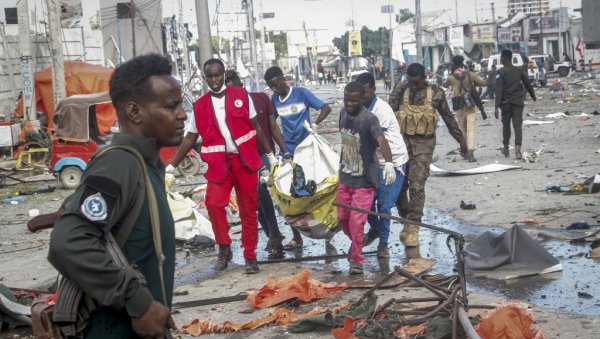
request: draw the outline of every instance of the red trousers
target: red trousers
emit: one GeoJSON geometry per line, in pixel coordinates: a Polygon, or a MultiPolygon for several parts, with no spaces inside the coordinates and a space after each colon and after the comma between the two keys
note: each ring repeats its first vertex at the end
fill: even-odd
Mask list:
{"type": "Polygon", "coordinates": [[[227,176],[224,182],[219,183],[208,182],[205,202],[217,244],[220,245],[230,245],[231,241],[225,208],[229,203],[232,188],[235,188],[242,228],[241,242],[244,249],[244,257],[248,259],[255,259],[258,239],[258,225],[257,221],[258,199],[258,193],[257,189],[258,181],[258,173],[249,170],[243,163],[239,155],[234,153],[227,154],[227,176]]]}

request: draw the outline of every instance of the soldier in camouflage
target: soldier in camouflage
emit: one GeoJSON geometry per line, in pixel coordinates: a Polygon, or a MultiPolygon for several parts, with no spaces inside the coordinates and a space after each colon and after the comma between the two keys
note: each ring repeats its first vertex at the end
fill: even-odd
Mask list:
{"type": "Polygon", "coordinates": [[[407,179],[408,186],[405,181],[404,188],[397,204],[400,215],[406,219],[400,238],[406,247],[415,247],[419,245],[419,227],[417,223],[421,221],[425,199],[425,184],[429,174],[429,167],[431,163],[436,141],[435,133],[440,115],[443,119],[451,135],[459,142],[461,155],[467,153],[467,145],[465,139],[459,127],[448,106],[444,91],[437,86],[427,84],[424,66],[418,63],[413,63],[407,69],[407,81],[397,84],[393,89],[388,102],[396,114],[409,155],[407,179]],[[406,193],[408,187],[409,199],[406,193]]]}

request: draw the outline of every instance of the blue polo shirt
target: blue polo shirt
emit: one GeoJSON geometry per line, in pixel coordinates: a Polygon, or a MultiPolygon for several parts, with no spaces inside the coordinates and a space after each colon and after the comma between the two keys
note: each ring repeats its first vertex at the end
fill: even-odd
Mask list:
{"type": "Polygon", "coordinates": [[[275,93],[271,99],[277,111],[277,116],[281,118],[281,128],[283,137],[289,152],[293,154],[297,146],[308,136],[309,132],[303,127],[304,121],[311,122],[310,115],[310,108],[316,109],[320,109],[324,106],[324,102],[318,98],[309,90],[303,87],[290,87],[290,91],[286,97],[282,99],[275,93]]]}

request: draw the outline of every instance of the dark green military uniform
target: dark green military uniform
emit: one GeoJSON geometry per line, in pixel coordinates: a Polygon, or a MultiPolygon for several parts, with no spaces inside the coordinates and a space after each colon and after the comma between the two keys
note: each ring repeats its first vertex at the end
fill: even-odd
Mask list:
{"type": "MultiPolygon", "coordinates": [[[[119,220],[123,220],[134,204],[143,175],[136,159],[125,150],[111,150],[97,159],[85,172],[80,185],[67,205],[65,213],[55,224],[50,241],[49,260],[59,272],[72,280],[101,305],[101,309],[92,314],[85,336],[91,338],[128,338],[137,337],[131,328],[131,317],[141,317],[154,299],[163,303],[162,292],[150,220],[148,202],[146,198],[135,225],[122,249],[129,262],[136,264],[146,279],[148,286],[144,287],[130,273],[115,266],[98,242],[104,232],[117,233],[120,227],[119,220]]],[[[135,148],[144,158],[152,185],[156,194],[159,211],[162,243],[165,259],[163,268],[167,307],[171,306],[174,275],[175,243],[174,222],[167,202],[164,180],[164,166],[159,157],[155,140],[131,134],[116,134],[111,145],[125,145],[135,148]]]]}
{"type": "Polygon", "coordinates": [[[503,128],[503,145],[509,145],[511,134],[511,130],[510,125],[512,120],[513,127],[515,131],[515,145],[519,146],[522,145],[522,127],[523,117],[524,99],[523,84],[533,99],[535,96],[534,90],[529,81],[527,75],[523,70],[523,68],[510,65],[504,67],[497,71],[496,80],[496,92],[495,107],[501,109],[501,113],[503,128]]]}
{"type": "MultiPolygon", "coordinates": [[[[430,172],[429,168],[431,163],[436,141],[435,132],[432,136],[410,135],[403,134],[403,138],[406,145],[409,157],[407,179],[408,177],[408,189],[410,196],[410,201],[407,196],[406,180],[397,204],[400,215],[411,220],[420,221],[423,214],[423,210],[425,198],[425,184],[430,172]]],[[[451,135],[461,144],[465,143],[463,135],[448,106],[444,91],[435,85],[426,85],[432,87],[432,106],[440,115],[444,121],[451,135]]],[[[426,102],[427,88],[424,88],[418,91],[412,91],[406,82],[397,84],[390,94],[389,103],[393,110],[397,112],[403,100],[405,90],[410,90],[409,99],[409,103],[413,105],[422,105],[426,102]]]]}

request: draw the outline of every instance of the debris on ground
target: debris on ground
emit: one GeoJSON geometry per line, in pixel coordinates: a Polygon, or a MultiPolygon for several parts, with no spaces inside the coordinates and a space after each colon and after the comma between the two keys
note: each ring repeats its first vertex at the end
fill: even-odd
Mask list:
{"type": "Polygon", "coordinates": [[[520,305],[512,303],[508,303],[499,306],[484,317],[476,329],[477,333],[483,338],[522,338],[541,339],[545,338],[543,331],[538,325],[534,326],[535,322],[533,315],[520,305]]]}
{"type": "Polygon", "coordinates": [[[521,277],[561,271],[563,267],[559,260],[552,255],[524,230],[516,224],[510,229],[501,234],[496,234],[488,231],[479,236],[465,246],[465,267],[476,276],[502,280],[507,280],[521,277]]]}
{"type": "Polygon", "coordinates": [[[247,298],[247,302],[255,308],[267,308],[295,298],[303,302],[330,297],[338,292],[349,288],[348,284],[327,283],[323,283],[317,280],[310,278],[310,270],[305,270],[298,274],[278,280],[274,276],[269,276],[265,285],[258,290],[250,293],[247,298]]]}
{"type": "Polygon", "coordinates": [[[470,204],[468,204],[461,200],[460,207],[461,209],[468,210],[472,210],[476,209],[476,204],[468,203],[470,204]]]}
{"type": "Polygon", "coordinates": [[[349,306],[346,304],[332,309],[320,307],[317,307],[306,313],[300,314],[284,307],[280,307],[274,310],[271,314],[251,321],[240,323],[230,321],[226,321],[217,324],[208,319],[195,319],[181,327],[181,332],[188,335],[197,336],[204,334],[226,333],[237,332],[243,330],[247,330],[256,329],[267,325],[274,324],[280,326],[285,326],[293,323],[296,321],[321,314],[328,318],[332,318],[332,314],[338,314],[341,310],[345,309],[349,306]]]}

